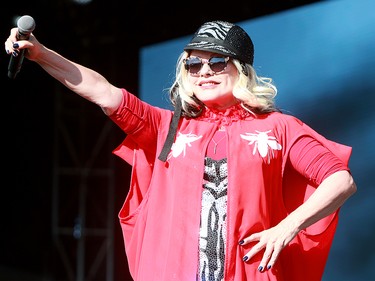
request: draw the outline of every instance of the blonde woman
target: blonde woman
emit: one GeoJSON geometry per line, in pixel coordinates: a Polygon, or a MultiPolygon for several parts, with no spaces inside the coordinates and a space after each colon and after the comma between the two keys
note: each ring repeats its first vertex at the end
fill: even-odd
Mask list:
{"type": "Polygon", "coordinates": [[[321,280],[338,220],[338,210],[356,189],[348,164],[352,148],[328,140],[299,120],[278,110],[273,101],[277,91],[271,79],[258,77],[253,68],[254,48],[251,38],[240,26],[224,21],[212,21],[203,24],[183,50],[176,65],[176,79],[170,90],[171,101],[175,108],[174,112],[147,104],[123,88],[114,86],[98,73],[66,58],[40,44],[32,33],[28,40],[16,40],[17,27],[11,30],[11,34],[4,44],[7,53],[16,57],[23,48],[27,58],[37,63],[51,75],[75,93],[96,104],[126,133],[126,139],[114,152],[132,166],[132,176],[128,194],[119,215],[122,228],[129,268],[133,279],[137,281],[248,280],[321,280]]]}

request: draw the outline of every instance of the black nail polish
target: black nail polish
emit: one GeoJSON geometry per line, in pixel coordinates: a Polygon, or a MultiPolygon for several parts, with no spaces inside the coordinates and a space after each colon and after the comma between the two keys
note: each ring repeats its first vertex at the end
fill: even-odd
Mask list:
{"type": "Polygon", "coordinates": [[[271,265],[268,265],[267,268],[267,270],[271,269],[271,265]]]}
{"type": "Polygon", "coordinates": [[[240,240],[242,241],[239,241],[239,245],[243,245],[244,244],[244,240],[240,240]]]}
{"type": "Polygon", "coordinates": [[[19,54],[15,51],[12,52],[13,57],[17,57],[18,55],[19,54]]]}
{"type": "Polygon", "coordinates": [[[14,43],[13,45],[13,49],[14,47],[15,49],[19,48],[19,44],[18,43],[14,43]]]}
{"type": "Polygon", "coordinates": [[[246,256],[244,256],[243,259],[244,262],[248,260],[248,257],[246,256]]]}
{"type": "Polygon", "coordinates": [[[262,272],[263,268],[262,266],[259,266],[258,269],[259,272],[262,272]]]}

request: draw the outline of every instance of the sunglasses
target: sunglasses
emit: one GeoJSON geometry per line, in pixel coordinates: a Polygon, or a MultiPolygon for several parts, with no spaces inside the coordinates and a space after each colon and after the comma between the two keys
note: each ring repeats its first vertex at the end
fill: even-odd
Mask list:
{"type": "Polygon", "coordinates": [[[229,57],[223,58],[225,57],[212,57],[209,59],[204,59],[197,57],[190,57],[184,60],[185,69],[191,74],[197,74],[202,69],[203,65],[207,63],[212,71],[215,73],[218,73],[224,71],[230,58],[229,57]]]}

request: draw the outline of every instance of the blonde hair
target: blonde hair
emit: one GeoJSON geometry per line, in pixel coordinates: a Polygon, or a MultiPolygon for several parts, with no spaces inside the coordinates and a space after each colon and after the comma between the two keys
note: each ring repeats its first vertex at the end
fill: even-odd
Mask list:
{"type": "MultiPolygon", "coordinates": [[[[274,99],[277,94],[277,90],[271,78],[257,76],[256,72],[250,64],[246,64],[232,58],[231,60],[237,69],[239,74],[238,80],[233,89],[233,94],[235,98],[239,100],[244,108],[255,115],[274,111],[278,111],[275,105],[275,101],[274,99]]],[[[200,115],[204,107],[203,103],[195,97],[193,90],[188,80],[188,72],[185,68],[184,61],[190,54],[185,51],[179,55],[176,66],[175,80],[169,90],[170,98],[173,105],[176,106],[177,98],[179,96],[181,100],[182,110],[182,115],[190,117],[195,117],[200,115]]]]}

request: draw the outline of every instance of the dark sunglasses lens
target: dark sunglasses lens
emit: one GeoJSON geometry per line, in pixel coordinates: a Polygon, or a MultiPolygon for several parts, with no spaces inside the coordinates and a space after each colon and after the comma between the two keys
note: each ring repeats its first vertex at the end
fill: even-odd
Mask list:
{"type": "Polygon", "coordinates": [[[200,59],[198,58],[190,58],[186,60],[185,64],[186,68],[190,73],[194,74],[199,72],[202,67],[202,63],[200,59]]]}
{"type": "Polygon", "coordinates": [[[226,68],[227,64],[226,59],[222,57],[214,57],[209,60],[209,62],[210,68],[215,72],[220,72],[224,70],[226,68]]]}

